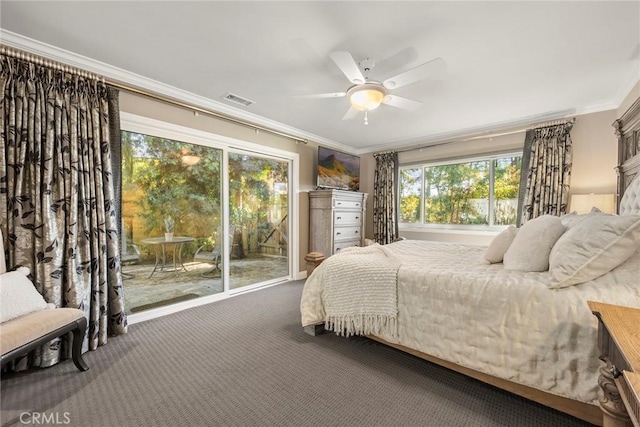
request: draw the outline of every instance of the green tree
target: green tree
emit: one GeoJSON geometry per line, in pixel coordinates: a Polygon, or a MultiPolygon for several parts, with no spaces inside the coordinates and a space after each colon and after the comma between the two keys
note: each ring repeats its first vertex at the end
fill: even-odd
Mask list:
{"type": "Polygon", "coordinates": [[[175,233],[199,237],[207,237],[214,234],[220,221],[221,151],[213,148],[123,131],[123,191],[133,192],[139,196],[135,200],[137,215],[143,219],[145,236],[161,235],[165,232],[164,219],[170,215],[175,221],[176,225],[175,233]],[[185,163],[186,155],[198,161],[194,164],[185,163]]]}
{"type": "Polygon", "coordinates": [[[489,185],[488,161],[454,164],[429,167],[424,168],[425,180],[425,222],[429,223],[460,224],[488,224],[488,217],[478,208],[479,200],[488,199],[489,185]]]}
{"type": "Polygon", "coordinates": [[[288,163],[284,161],[278,161],[250,155],[229,153],[229,162],[230,222],[240,230],[244,230],[246,237],[241,247],[250,251],[257,250],[276,224],[283,220],[288,210],[288,191],[279,192],[275,191],[275,184],[286,184],[288,180],[288,163]],[[270,218],[270,211],[274,214],[274,218],[270,218]]]}
{"type": "Polygon", "coordinates": [[[513,157],[495,160],[494,171],[495,176],[494,185],[494,225],[502,225],[515,224],[517,217],[517,202],[519,190],[521,165],[521,157],[513,157]]]}
{"type": "Polygon", "coordinates": [[[421,168],[413,168],[411,169],[404,169],[400,170],[400,200],[399,204],[400,214],[400,222],[411,223],[415,223],[420,221],[420,205],[421,177],[421,168]]]}

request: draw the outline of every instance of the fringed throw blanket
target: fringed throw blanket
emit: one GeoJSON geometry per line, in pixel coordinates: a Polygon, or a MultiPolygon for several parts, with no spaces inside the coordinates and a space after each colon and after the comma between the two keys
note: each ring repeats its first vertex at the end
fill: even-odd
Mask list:
{"type": "Polygon", "coordinates": [[[326,313],[325,329],[334,331],[339,335],[377,334],[383,331],[393,336],[397,336],[397,276],[401,261],[385,247],[377,244],[361,248],[356,247],[348,248],[324,261],[323,300],[326,313]]]}

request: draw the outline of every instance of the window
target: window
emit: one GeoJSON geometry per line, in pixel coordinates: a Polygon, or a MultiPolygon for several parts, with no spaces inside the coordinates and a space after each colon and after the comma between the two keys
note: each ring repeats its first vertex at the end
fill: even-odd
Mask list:
{"type": "Polygon", "coordinates": [[[401,167],[399,172],[400,222],[414,224],[435,224],[463,226],[501,226],[515,224],[517,215],[517,203],[519,187],[521,163],[521,154],[513,154],[472,159],[455,163],[441,164],[427,164],[401,167]]]}

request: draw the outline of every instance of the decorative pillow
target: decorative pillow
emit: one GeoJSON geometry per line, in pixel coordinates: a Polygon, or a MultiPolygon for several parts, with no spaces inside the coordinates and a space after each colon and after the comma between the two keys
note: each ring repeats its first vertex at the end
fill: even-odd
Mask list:
{"type": "Polygon", "coordinates": [[[640,215],[628,215],[621,216],[597,214],[590,214],[582,221],[571,228],[561,237],[553,248],[550,255],[550,271],[552,280],[549,288],[554,289],[561,288],[590,281],[605,274],[627,260],[640,246],[640,215]]]}
{"type": "Polygon", "coordinates": [[[584,214],[579,214],[573,213],[564,215],[560,217],[563,225],[569,229],[583,221],[591,216],[597,215],[606,216],[615,216],[615,214],[604,213],[597,209],[599,208],[593,207],[590,213],[584,214]]]}
{"type": "Polygon", "coordinates": [[[0,323],[10,320],[29,313],[47,308],[47,303],[27,277],[29,273],[29,269],[25,267],[21,267],[15,271],[7,272],[0,275],[0,323]]]}
{"type": "Polygon", "coordinates": [[[503,261],[504,255],[513,241],[516,235],[518,230],[515,226],[511,225],[500,233],[492,240],[485,253],[484,258],[490,263],[499,263],[503,261]]]}
{"type": "Polygon", "coordinates": [[[559,217],[550,215],[543,215],[525,223],[516,235],[512,243],[506,252],[503,261],[506,270],[513,270],[535,272],[548,270],[549,266],[549,255],[553,246],[566,229],[559,217]]]}

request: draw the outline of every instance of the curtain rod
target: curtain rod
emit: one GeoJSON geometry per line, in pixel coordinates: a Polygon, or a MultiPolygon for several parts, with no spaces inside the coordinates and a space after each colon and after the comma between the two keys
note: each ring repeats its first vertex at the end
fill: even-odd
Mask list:
{"type": "Polygon", "coordinates": [[[80,77],[94,79],[106,84],[106,81],[104,77],[94,73],[71,66],[36,55],[12,48],[5,45],[0,45],[0,53],[9,56],[22,60],[32,62],[38,65],[45,66],[53,69],[80,76],[80,77]]]}
{"type": "Polygon", "coordinates": [[[573,125],[576,121],[576,117],[569,119],[559,119],[545,122],[541,122],[534,124],[527,126],[529,127],[519,128],[514,130],[502,132],[497,132],[492,134],[482,135],[462,140],[464,142],[479,139],[496,137],[514,134],[524,132],[528,130],[538,129],[539,128],[550,127],[565,124],[569,124],[573,125]]]}
{"type": "Polygon", "coordinates": [[[576,118],[574,117],[570,119],[561,119],[533,124],[526,127],[503,132],[497,132],[489,134],[480,135],[463,139],[456,139],[428,145],[401,150],[397,150],[398,153],[409,152],[409,151],[420,150],[435,147],[458,143],[466,142],[474,140],[510,135],[523,132],[534,129],[555,126],[563,124],[573,124],[576,122],[576,118]]]}
{"type": "Polygon", "coordinates": [[[561,119],[550,121],[544,122],[529,126],[528,130],[536,129],[539,128],[555,126],[565,124],[569,124],[573,125],[576,121],[576,117],[574,117],[570,119],[561,119]]]}
{"type": "Polygon", "coordinates": [[[5,45],[0,45],[0,53],[20,59],[69,73],[78,75],[82,77],[95,79],[121,90],[140,95],[210,116],[259,131],[265,132],[291,139],[299,143],[308,144],[308,140],[294,135],[276,130],[206,108],[196,106],[180,100],[113,80],[108,79],[103,76],[72,66],[37,55],[9,47],[5,45]]]}

